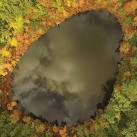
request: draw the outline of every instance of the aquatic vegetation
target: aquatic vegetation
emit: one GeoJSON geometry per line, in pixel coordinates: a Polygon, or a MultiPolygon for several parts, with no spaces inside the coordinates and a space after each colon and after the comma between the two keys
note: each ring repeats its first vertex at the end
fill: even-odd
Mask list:
{"type": "Polygon", "coordinates": [[[137,137],[137,123],[136,119],[137,111],[137,63],[137,52],[136,21],[137,1],[135,0],[127,1],[129,0],[119,0],[117,1],[109,0],[56,0],[2,0],[0,2],[0,72],[0,100],[1,104],[0,117],[0,137],[10,137],[14,136],[25,137],[49,137],[53,134],[54,136],[71,137],[116,137],[120,136],[129,137],[137,137]],[[28,117],[21,112],[17,111],[10,98],[12,94],[9,90],[9,85],[11,80],[9,77],[10,73],[13,70],[20,58],[25,52],[28,48],[31,43],[38,39],[41,35],[47,32],[48,28],[56,25],[61,23],[65,19],[77,13],[93,9],[96,10],[104,9],[110,12],[117,17],[121,24],[122,28],[124,34],[123,41],[120,46],[120,51],[122,59],[119,65],[119,74],[118,74],[112,97],[107,107],[103,110],[99,109],[96,113],[96,118],[83,123],[79,123],[79,125],[70,129],[67,126],[61,127],[55,125],[45,124],[43,126],[43,122],[38,120],[31,117],[32,116],[28,117]],[[9,108],[10,110],[6,109],[9,108]]]}

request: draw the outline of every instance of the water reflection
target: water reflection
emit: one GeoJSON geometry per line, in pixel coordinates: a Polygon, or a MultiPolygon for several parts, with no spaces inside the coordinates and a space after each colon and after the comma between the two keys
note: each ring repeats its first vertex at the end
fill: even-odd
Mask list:
{"type": "Polygon", "coordinates": [[[106,93],[103,91],[109,92],[109,94],[112,90],[116,71],[117,71],[117,64],[119,60],[119,56],[116,50],[122,37],[122,33],[120,25],[114,17],[107,12],[99,12],[89,12],[75,16],[69,19],[60,25],[60,27],[55,27],[49,30],[47,34],[43,35],[39,40],[32,44],[32,45],[22,58],[18,64],[19,69],[15,69],[13,73],[13,80],[12,84],[13,90],[15,94],[13,99],[19,100],[26,113],[31,113],[38,117],[48,120],[50,123],[57,120],[60,124],[62,121],[66,121],[68,125],[73,125],[79,120],[86,120],[95,113],[98,104],[103,102],[106,93]],[[109,88],[105,85],[108,85],[108,81],[111,81],[111,85],[109,88]]]}

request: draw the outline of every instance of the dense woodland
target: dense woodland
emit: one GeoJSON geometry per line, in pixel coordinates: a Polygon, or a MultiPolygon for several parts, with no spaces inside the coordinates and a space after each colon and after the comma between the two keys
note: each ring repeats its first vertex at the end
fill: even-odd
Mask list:
{"type": "Polygon", "coordinates": [[[0,111],[0,137],[53,137],[51,136],[59,137],[57,136],[66,137],[137,137],[137,1],[135,0],[66,0],[0,0],[0,102],[1,106],[0,111]],[[52,125],[48,123],[44,123],[41,121],[30,116],[24,114],[16,109],[17,104],[18,103],[10,99],[12,95],[10,88],[10,81],[13,80],[8,77],[16,65],[20,58],[27,49],[31,43],[39,38],[43,34],[51,27],[57,25],[67,18],[80,12],[90,10],[94,10],[99,10],[101,9],[109,11],[116,16],[121,24],[124,36],[119,49],[122,58],[119,67],[119,72],[117,76],[117,80],[114,89],[113,94],[106,108],[104,109],[99,109],[96,113],[96,118],[95,118],[83,123],[79,123],[77,126],[70,128],[66,126],[60,127],[56,125],[52,125]]]}

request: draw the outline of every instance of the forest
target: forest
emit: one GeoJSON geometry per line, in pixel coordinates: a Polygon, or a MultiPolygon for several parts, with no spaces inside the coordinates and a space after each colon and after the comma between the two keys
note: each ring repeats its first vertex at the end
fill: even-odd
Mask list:
{"type": "Polygon", "coordinates": [[[0,137],[137,137],[137,0],[0,0],[0,137]],[[72,16],[76,15],[85,11],[90,11],[92,10],[99,11],[104,10],[109,12],[117,18],[121,26],[123,34],[123,39],[120,44],[119,49],[121,59],[118,65],[118,72],[112,95],[110,99],[105,108],[101,108],[96,110],[96,116],[88,121],[78,123],[76,126],[70,127],[66,125],[59,126],[58,124],[51,124],[43,121],[30,115],[27,115],[17,109],[18,103],[12,99],[13,91],[12,93],[11,84],[12,80],[11,75],[12,72],[21,58],[34,41],[47,32],[49,28],[56,26],[72,16]]]}

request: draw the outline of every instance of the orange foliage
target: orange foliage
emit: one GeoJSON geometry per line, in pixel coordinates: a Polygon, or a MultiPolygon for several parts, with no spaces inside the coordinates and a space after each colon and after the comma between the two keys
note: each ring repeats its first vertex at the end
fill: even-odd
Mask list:
{"type": "Polygon", "coordinates": [[[67,128],[65,127],[59,130],[59,132],[60,136],[63,137],[67,137],[67,128]]]}
{"type": "Polygon", "coordinates": [[[130,1],[126,3],[125,2],[124,9],[125,11],[130,14],[131,13],[133,13],[137,8],[137,0],[132,0],[130,1]]]}
{"type": "Polygon", "coordinates": [[[79,4],[81,8],[82,7],[86,5],[87,4],[87,0],[79,0],[79,4]]]}

